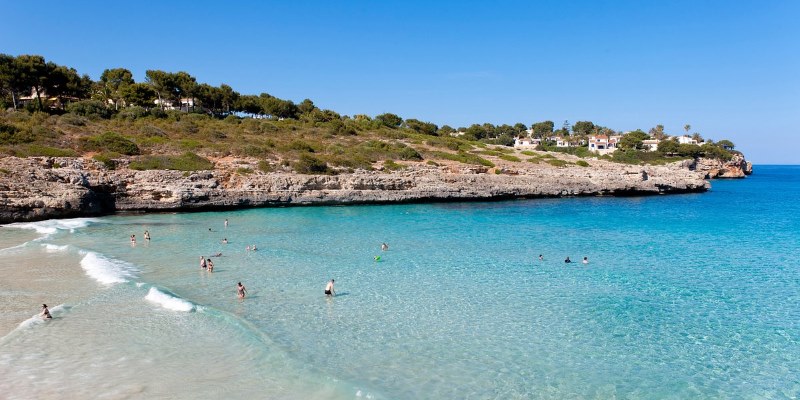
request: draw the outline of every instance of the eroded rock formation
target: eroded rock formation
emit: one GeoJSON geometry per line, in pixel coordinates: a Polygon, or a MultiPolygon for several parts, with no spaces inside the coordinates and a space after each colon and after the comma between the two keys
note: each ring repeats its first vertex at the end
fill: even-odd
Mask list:
{"type": "Polygon", "coordinates": [[[632,166],[598,162],[589,167],[504,169],[499,174],[468,168],[456,169],[445,166],[413,166],[397,172],[358,171],[352,174],[330,175],[304,175],[292,173],[240,174],[233,168],[222,166],[214,170],[189,173],[163,170],[137,171],[123,167],[116,170],[107,170],[101,163],[82,158],[24,158],[7,157],[0,159],[0,223],[51,218],[95,215],[125,210],[184,210],[279,205],[343,204],[473,200],[571,196],[634,195],[694,192],[706,191],[709,186],[702,173],[692,171],[679,163],[667,166],[632,166]]]}

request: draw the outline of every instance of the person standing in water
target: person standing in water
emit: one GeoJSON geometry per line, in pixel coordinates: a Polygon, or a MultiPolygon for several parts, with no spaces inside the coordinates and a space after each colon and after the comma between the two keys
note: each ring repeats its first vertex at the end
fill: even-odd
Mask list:
{"type": "Polygon", "coordinates": [[[335,296],[334,283],[335,282],[334,279],[331,279],[327,284],[325,288],[325,295],[330,296],[335,296]]]}
{"type": "Polygon", "coordinates": [[[227,228],[229,223],[228,220],[229,219],[225,219],[224,223],[224,227],[227,228]]]}
{"type": "Polygon", "coordinates": [[[238,282],[237,289],[237,295],[239,299],[244,299],[244,298],[246,295],[246,289],[244,285],[240,282],[238,282]]]}
{"type": "Polygon", "coordinates": [[[144,233],[144,239],[148,241],[150,241],[151,238],[148,230],[145,230],[144,233]]]}
{"type": "Polygon", "coordinates": [[[52,319],[52,315],[50,313],[48,308],[46,304],[42,304],[42,310],[40,314],[40,317],[43,319],[52,319]]]}
{"type": "Polygon", "coordinates": [[[201,256],[200,259],[200,268],[202,269],[206,269],[207,267],[207,265],[206,260],[204,256],[201,256]]]}
{"type": "Polygon", "coordinates": [[[133,233],[130,237],[130,239],[131,245],[135,245],[136,243],[135,233],[134,235],[133,233]]]}
{"type": "Polygon", "coordinates": [[[210,259],[212,258],[208,258],[206,261],[207,267],[207,271],[209,272],[213,272],[214,265],[212,260],[210,259]]]}
{"type": "Polygon", "coordinates": [[[585,256],[582,261],[583,264],[587,264],[589,263],[588,259],[589,258],[585,256]]]}

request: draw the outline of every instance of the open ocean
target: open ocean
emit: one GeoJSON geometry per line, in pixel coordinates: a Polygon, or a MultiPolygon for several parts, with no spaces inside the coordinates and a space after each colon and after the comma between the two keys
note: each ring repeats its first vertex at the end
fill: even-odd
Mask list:
{"type": "Polygon", "coordinates": [[[800,166],[755,166],[755,174],[743,180],[715,180],[709,193],[627,198],[576,198],[494,202],[336,207],[268,208],[221,212],[123,215],[0,226],[0,399],[94,398],[101,399],[610,399],[798,399],[800,391],[800,166]],[[213,274],[199,269],[199,257],[218,253],[213,274]],[[42,303],[48,303],[55,319],[44,322],[36,316],[42,303]],[[338,296],[326,299],[322,289],[334,277],[338,296]],[[250,294],[239,302],[235,286],[241,280],[250,294]],[[142,238],[145,229],[153,236],[149,243],[142,238]],[[136,234],[137,246],[130,246],[129,235],[136,234]],[[254,243],[259,251],[245,251],[254,243]]]}

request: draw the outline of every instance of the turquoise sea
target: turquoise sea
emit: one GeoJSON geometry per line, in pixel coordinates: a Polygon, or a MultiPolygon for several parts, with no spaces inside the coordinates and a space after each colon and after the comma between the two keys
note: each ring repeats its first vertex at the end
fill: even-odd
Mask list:
{"type": "Polygon", "coordinates": [[[88,219],[58,220],[0,226],[0,398],[205,399],[232,398],[275,399],[686,399],[797,399],[800,395],[800,191],[800,166],[756,166],[755,174],[743,180],[716,180],[709,193],[646,197],[549,199],[499,202],[255,209],[225,212],[122,215],[88,219]],[[199,257],[218,253],[213,274],[199,268],[199,257]],[[55,319],[46,322],[35,316],[43,302],[49,305],[55,319]],[[334,277],[338,296],[326,299],[322,289],[334,277]],[[248,297],[239,302],[235,285],[240,281],[248,288],[248,297]],[[132,233],[139,239],[134,247],[128,241],[132,233]],[[142,236],[146,229],[153,237],[148,243],[142,236]]]}

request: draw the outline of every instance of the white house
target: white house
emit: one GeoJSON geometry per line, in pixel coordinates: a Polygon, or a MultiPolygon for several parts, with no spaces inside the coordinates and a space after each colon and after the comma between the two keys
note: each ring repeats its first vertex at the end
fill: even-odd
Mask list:
{"type": "Polygon", "coordinates": [[[657,151],[658,149],[658,145],[660,142],[660,140],[654,139],[649,139],[641,141],[645,150],[650,151],[657,151]]]}
{"type": "Polygon", "coordinates": [[[595,151],[602,155],[611,153],[616,151],[618,143],[622,136],[616,136],[598,135],[596,136],[590,136],[588,143],[588,149],[591,151],[595,151]]]}
{"type": "Polygon", "coordinates": [[[696,140],[691,137],[687,135],[677,136],[676,138],[679,144],[692,144],[697,145],[698,143],[696,140]]]}
{"type": "Polygon", "coordinates": [[[532,138],[528,137],[515,137],[514,148],[530,148],[538,146],[541,142],[541,139],[532,138]]]}

